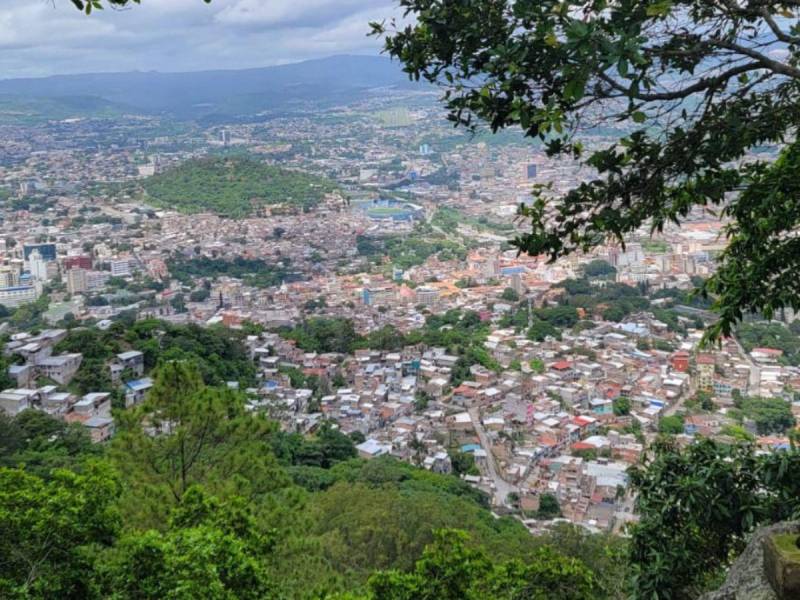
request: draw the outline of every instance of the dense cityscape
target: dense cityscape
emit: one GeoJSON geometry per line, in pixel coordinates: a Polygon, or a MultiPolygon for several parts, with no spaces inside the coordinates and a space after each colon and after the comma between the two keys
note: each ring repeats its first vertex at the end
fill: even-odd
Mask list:
{"type": "MultiPolygon", "coordinates": [[[[413,599],[582,600],[731,600],[800,598],[798,418],[800,414],[800,329],[794,280],[796,223],[794,131],[780,132],[727,104],[760,93],[768,74],[796,75],[762,60],[763,79],[748,80],[749,63],[714,63],[685,88],[629,74],[652,65],[626,57],[627,29],[619,52],[573,80],[592,19],[575,20],[565,7],[530,18],[555,28],[538,30],[508,6],[490,61],[472,46],[471,27],[483,28],[465,6],[400,1],[417,20],[405,30],[376,21],[370,25],[391,58],[343,55],[249,70],[108,73],[0,80],[0,598],[409,600],[413,599]],[[537,64],[507,59],[519,31],[535,32],[540,55],[576,49],[554,80],[537,64]],[[444,52],[438,24],[448,22],[461,43],[444,52]],[[736,92],[717,98],[736,77],[736,92]]],[[[668,45],[634,41],[664,55],[663,73],[693,74],[668,45]]],[[[214,19],[250,19],[253,3],[223,0],[214,19]]],[[[759,13],[763,28],[793,49],[800,33],[759,13]]],[[[639,19],[667,22],[673,3],[651,2],[639,19]]],[[[73,0],[71,4],[92,20],[105,2],[73,0]]],[[[125,0],[105,0],[110,7],[140,10],[125,0]]],[[[757,45],[740,53],[758,62],[757,45]]]]}
{"type": "Polygon", "coordinates": [[[690,294],[698,278],[709,276],[721,246],[719,218],[699,211],[684,226],[653,237],[646,230],[623,247],[612,245],[556,263],[520,254],[507,243],[526,224],[515,218],[517,206],[528,201],[533,185],[548,184],[561,191],[592,174],[574,164],[551,160],[522,138],[458,135],[443,121],[432,94],[396,92],[328,110],[256,124],[196,127],[179,135],[161,135],[162,120],[131,117],[114,123],[92,118],[4,125],[7,157],[1,173],[5,192],[2,289],[9,385],[0,395],[2,409],[11,416],[33,407],[87,427],[98,443],[114,435],[113,409],[138,405],[152,385],[151,362],[135,345],[98,363],[71,342],[85,328],[107,330],[115,324],[154,319],[175,325],[220,326],[239,331],[255,368],[248,377],[224,382],[247,392],[249,409],[277,415],[286,431],[309,433],[327,419],[359,440],[358,453],[367,458],[388,454],[438,472],[455,472],[491,495],[496,510],[519,513],[533,530],[545,525],[535,518],[545,497],[565,519],[601,531],[619,531],[633,516],[626,474],[658,433],[669,432],[688,445],[695,435],[750,438],[766,451],[788,447],[787,432],[800,408],[792,390],[800,388],[798,333],[783,324],[747,324],[745,337],[728,339],[717,349],[698,350],[710,303],[690,294]],[[209,170],[234,170],[254,191],[227,190],[209,170]],[[271,167],[287,172],[298,189],[282,195],[270,189],[271,167]],[[214,185],[220,209],[212,213],[198,192],[214,185]],[[293,192],[314,199],[305,205],[293,192]]]}

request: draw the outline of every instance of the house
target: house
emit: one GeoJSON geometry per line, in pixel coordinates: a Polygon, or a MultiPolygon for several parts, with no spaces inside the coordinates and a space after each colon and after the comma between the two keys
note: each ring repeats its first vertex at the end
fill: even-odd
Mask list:
{"type": "Polygon", "coordinates": [[[72,412],[68,415],[67,419],[77,421],[84,422],[93,416],[105,416],[110,414],[111,406],[110,393],[96,392],[84,395],[80,400],[75,403],[72,408],[72,412]]]}
{"type": "Polygon", "coordinates": [[[27,365],[13,365],[9,366],[8,371],[9,376],[15,380],[17,387],[22,388],[26,388],[32,385],[35,380],[35,370],[31,365],[25,364],[27,365]]]}
{"type": "Polygon", "coordinates": [[[672,355],[670,360],[673,370],[681,372],[687,372],[689,369],[689,364],[690,356],[688,352],[684,351],[677,351],[672,355]]]}
{"type": "Polygon", "coordinates": [[[82,423],[88,429],[92,440],[95,443],[103,442],[111,438],[115,430],[114,422],[113,418],[97,416],[93,416],[82,423]]]}
{"type": "Polygon", "coordinates": [[[433,377],[428,383],[426,392],[435,398],[439,398],[444,395],[445,391],[449,385],[449,380],[443,377],[433,377]]]}
{"type": "Polygon", "coordinates": [[[0,392],[0,409],[8,415],[12,417],[29,408],[37,407],[41,401],[41,397],[38,390],[22,388],[20,389],[10,389],[0,392]]]}
{"type": "Polygon", "coordinates": [[[448,427],[453,430],[469,431],[473,429],[472,421],[470,415],[466,412],[461,412],[447,417],[448,427]]]}
{"type": "Polygon", "coordinates": [[[132,376],[141,377],[144,373],[144,353],[133,350],[125,352],[116,355],[116,364],[122,367],[123,370],[128,370],[134,375],[132,376]]]}
{"type": "Polygon", "coordinates": [[[603,398],[596,398],[589,401],[590,408],[593,414],[598,415],[606,415],[613,414],[613,401],[603,398]]]}
{"type": "Polygon", "coordinates": [[[56,356],[51,356],[39,360],[36,364],[36,371],[38,376],[48,378],[62,385],[64,385],[70,382],[79,368],[82,361],[82,354],[78,353],[72,353],[56,356]]]}
{"type": "Polygon", "coordinates": [[[71,394],[67,392],[61,392],[53,391],[43,395],[42,404],[42,408],[47,412],[51,414],[62,415],[68,412],[75,400],[75,397],[71,394]]]}
{"type": "Polygon", "coordinates": [[[778,349],[760,347],[756,347],[750,353],[750,355],[755,362],[763,364],[775,364],[782,355],[784,353],[778,349]]]}
{"type": "Polygon", "coordinates": [[[450,458],[447,452],[441,451],[433,455],[425,458],[423,463],[425,468],[433,472],[443,474],[448,474],[452,472],[452,466],[450,458]]]}
{"type": "Polygon", "coordinates": [[[715,369],[715,360],[712,354],[702,353],[697,355],[696,359],[697,369],[697,379],[698,387],[705,390],[710,390],[713,386],[713,380],[715,369]]]}
{"type": "Polygon", "coordinates": [[[391,452],[391,445],[389,444],[382,443],[377,440],[371,438],[356,446],[358,453],[361,458],[369,459],[377,457],[391,452]]]}
{"type": "Polygon", "coordinates": [[[125,384],[125,402],[126,408],[133,406],[142,402],[147,392],[153,385],[153,380],[150,378],[143,378],[136,380],[130,381],[125,384]]]}

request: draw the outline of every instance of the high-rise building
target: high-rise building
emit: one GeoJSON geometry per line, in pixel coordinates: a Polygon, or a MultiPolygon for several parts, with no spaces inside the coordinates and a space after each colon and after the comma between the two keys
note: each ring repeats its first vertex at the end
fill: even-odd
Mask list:
{"type": "Polygon", "coordinates": [[[88,270],[92,268],[92,257],[83,255],[79,255],[77,256],[69,256],[63,259],[63,264],[64,270],[69,270],[75,268],[80,268],[88,270]]]}
{"type": "Polygon", "coordinates": [[[36,281],[47,282],[49,278],[48,271],[48,264],[41,255],[38,249],[34,249],[29,256],[28,260],[29,270],[32,276],[36,281]]]}
{"type": "Polygon", "coordinates": [[[70,294],[77,294],[86,292],[88,289],[87,274],[87,270],[80,268],[72,268],[66,272],[66,277],[67,289],[70,294]]]}
{"type": "Polygon", "coordinates": [[[231,140],[231,136],[229,131],[227,129],[223,129],[221,132],[221,141],[224,146],[226,146],[230,145],[231,140]]]}
{"type": "Polygon", "coordinates": [[[524,295],[525,290],[520,273],[512,273],[511,278],[510,287],[519,295],[524,295]]]}
{"type": "Polygon", "coordinates": [[[44,261],[55,261],[57,256],[56,245],[52,243],[43,243],[41,244],[25,244],[23,247],[23,257],[25,261],[29,260],[30,254],[35,250],[37,250],[44,261]]]}
{"type": "Polygon", "coordinates": [[[395,298],[395,292],[392,288],[386,287],[382,287],[380,288],[364,288],[362,294],[363,303],[368,306],[377,306],[391,304],[395,298]]]}
{"type": "Polygon", "coordinates": [[[19,270],[9,266],[0,267],[0,288],[8,288],[16,286],[19,284],[19,270]]]}
{"type": "Polygon", "coordinates": [[[112,275],[106,271],[93,271],[91,270],[86,272],[86,284],[89,292],[90,291],[96,290],[105,286],[112,275]]]}

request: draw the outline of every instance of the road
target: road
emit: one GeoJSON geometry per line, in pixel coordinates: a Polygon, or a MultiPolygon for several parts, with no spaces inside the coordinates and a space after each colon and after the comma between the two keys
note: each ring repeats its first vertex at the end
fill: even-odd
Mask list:
{"type": "Polygon", "coordinates": [[[697,391],[696,383],[694,378],[690,378],[689,388],[686,393],[682,394],[675,403],[669,406],[664,410],[662,418],[665,416],[670,416],[676,414],[681,409],[682,409],[686,401],[694,396],[697,391]]]}
{"type": "Polygon", "coordinates": [[[474,428],[478,436],[482,448],[486,451],[487,457],[487,469],[491,478],[495,485],[494,500],[495,505],[502,506],[505,502],[507,495],[512,492],[519,493],[519,487],[504,480],[500,475],[496,463],[495,458],[491,450],[491,445],[480,419],[479,408],[473,407],[468,411],[474,428]]]}
{"type": "Polygon", "coordinates": [[[750,368],[750,374],[748,390],[748,396],[760,396],[760,387],[761,373],[760,368],[750,357],[741,345],[738,339],[734,336],[730,337],[736,345],[742,357],[748,364],[750,368]]]}

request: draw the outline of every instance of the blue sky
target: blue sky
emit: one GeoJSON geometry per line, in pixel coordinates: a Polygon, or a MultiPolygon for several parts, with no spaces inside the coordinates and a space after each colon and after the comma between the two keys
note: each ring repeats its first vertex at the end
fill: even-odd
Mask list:
{"type": "Polygon", "coordinates": [[[178,71],[266,66],[345,53],[376,54],[381,46],[377,40],[366,37],[369,21],[390,17],[397,12],[393,0],[214,0],[209,6],[201,0],[142,0],[142,5],[119,11],[106,9],[88,17],[76,10],[68,0],[0,0],[0,78],[76,73],[141,70],[178,71]]]}

